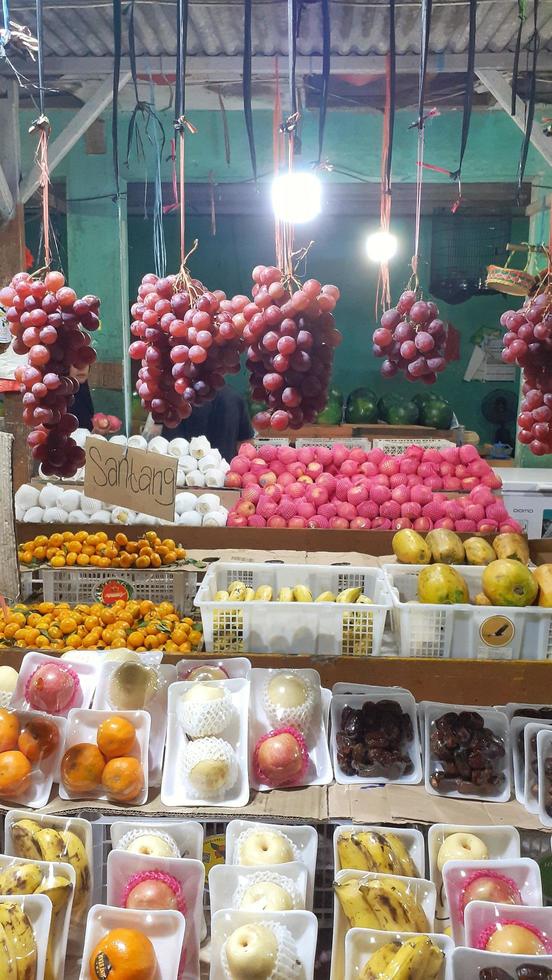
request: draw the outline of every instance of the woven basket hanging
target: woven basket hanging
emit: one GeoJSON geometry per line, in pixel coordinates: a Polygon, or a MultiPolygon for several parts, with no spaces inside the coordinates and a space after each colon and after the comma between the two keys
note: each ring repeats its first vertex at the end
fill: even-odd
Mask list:
{"type": "Polygon", "coordinates": [[[504,266],[490,265],[487,268],[486,286],[504,294],[515,296],[525,296],[530,293],[535,283],[536,276],[528,271],[532,256],[532,251],[528,250],[526,263],[524,269],[511,268],[510,264],[513,258],[514,250],[510,253],[504,266]]]}

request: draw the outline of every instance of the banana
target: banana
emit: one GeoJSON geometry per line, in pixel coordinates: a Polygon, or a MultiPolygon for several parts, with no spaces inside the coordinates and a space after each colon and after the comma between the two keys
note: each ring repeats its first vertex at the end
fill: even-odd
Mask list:
{"type": "Polygon", "coordinates": [[[412,931],[423,933],[430,931],[430,926],[424,911],[413,896],[410,890],[409,885],[399,878],[390,882],[390,887],[400,894],[408,915],[415,927],[412,931]]]}
{"type": "Polygon", "coordinates": [[[352,927],[371,928],[376,929],[380,928],[378,918],[365,900],[360,888],[358,879],[350,879],[345,881],[334,884],[334,890],[337,896],[344,914],[352,927]]]}
{"type": "Polygon", "coordinates": [[[252,601],[255,599],[255,590],[250,587],[247,587],[245,593],[244,600],[245,602],[252,601]]]}
{"type": "Polygon", "coordinates": [[[273,594],[273,590],[271,586],[266,585],[262,585],[257,588],[255,592],[255,601],[262,601],[271,602],[273,594]]]}
{"type": "Polygon", "coordinates": [[[246,586],[242,583],[233,583],[229,588],[229,601],[236,601],[240,602],[245,600],[246,590],[246,586]]]}
{"type": "Polygon", "coordinates": [[[14,847],[17,856],[34,860],[41,860],[42,856],[35,840],[36,835],[41,829],[41,825],[35,821],[26,818],[20,820],[13,824],[11,830],[14,847]]]}
{"type": "Polygon", "coordinates": [[[388,873],[393,874],[402,874],[401,866],[394,853],[394,852],[385,836],[375,831],[364,831],[353,835],[353,839],[366,856],[367,862],[371,865],[368,870],[388,873]]]}
{"type": "Polygon", "coordinates": [[[373,600],[365,595],[361,594],[356,601],[357,606],[358,605],[367,604],[373,604],[373,600]]]}
{"type": "Polygon", "coordinates": [[[54,916],[62,911],[69,901],[73,892],[73,886],[70,880],[62,876],[51,873],[43,878],[41,883],[35,891],[35,894],[44,894],[48,896],[52,903],[54,916]]]}
{"type": "Polygon", "coordinates": [[[362,593],[362,587],[352,587],[344,590],[338,594],[336,599],[336,603],[348,603],[346,604],[356,603],[362,593]]]}
{"type": "Polygon", "coordinates": [[[245,591],[246,587],[244,583],[240,580],[235,580],[230,583],[228,587],[228,591],[230,594],[234,591],[241,591],[241,590],[245,591]]]}
{"type": "Polygon", "coordinates": [[[336,598],[335,594],[330,591],[323,591],[315,600],[316,603],[325,602],[335,602],[336,598]]]}
{"type": "Polygon", "coordinates": [[[293,602],[294,598],[293,589],[288,587],[284,587],[279,590],[278,601],[281,602],[293,602]]]}
{"type": "Polygon", "coordinates": [[[353,869],[361,871],[374,871],[373,864],[358,843],[353,833],[349,832],[339,835],[337,842],[337,848],[341,869],[353,869]]]}
{"type": "Polygon", "coordinates": [[[425,932],[429,931],[429,925],[424,912],[406,889],[401,887],[396,879],[376,879],[360,882],[360,891],[379,923],[377,928],[390,931],[425,932]]]}
{"type": "Polygon", "coordinates": [[[35,841],[43,861],[59,861],[65,848],[64,842],[60,832],[51,827],[42,827],[35,836],[35,841]]]}
{"type": "Polygon", "coordinates": [[[0,924],[3,928],[8,944],[12,951],[17,967],[17,980],[35,980],[37,967],[37,951],[35,939],[31,924],[21,904],[7,903],[0,903],[0,924]]]}
{"type": "Polygon", "coordinates": [[[37,864],[14,864],[3,868],[0,872],[0,894],[5,895],[29,895],[34,893],[39,887],[43,878],[43,873],[37,864]]]}
{"type": "Polygon", "coordinates": [[[226,590],[218,590],[215,594],[214,601],[223,602],[229,600],[229,592],[226,590]]]}
{"type": "Polygon", "coordinates": [[[403,842],[397,835],[390,833],[386,833],[385,837],[402,869],[399,873],[408,877],[419,877],[419,873],[408,851],[403,842]]]}
{"type": "Polygon", "coordinates": [[[303,585],[299,584],[293,588],[293,594],[295,602],[313,602],[312,591],[303,585]]]}
{"type": "Polygon", "coordinates": [[[370,958],[362,970],[359,976],[359,980],[383,980],[383,978],[391,976],[388,969],[401,947],[400,942],[391,942],[380,947],[370,958]]]}
{"type": "Polygon", "coordinates": [[[73,831],[60,831],[59,836],[62,840],[63,850],[59,859],[68,862],[74,868],[76,875],[75,893],[73,903],[72,917],[75,921],[83,917],[87,910],[91,883],[91,876],[87,852],[80,838],[73,831]]]}
{"type": "Polygon", "coordinates": [[[15,957],[15,953],[3,927],[0,924],[0,980],[18,980],[18,975],[15,957]]]}

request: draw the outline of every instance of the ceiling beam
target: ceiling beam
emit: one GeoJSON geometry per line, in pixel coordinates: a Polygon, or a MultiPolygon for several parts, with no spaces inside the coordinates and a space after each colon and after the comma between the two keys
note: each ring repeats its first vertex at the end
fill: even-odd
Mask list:
{"type": "MultiPolygon", "coordinates": [[[[525,132],[526,123],[525,116],[525,103],[518,97],[517,108],[515,115],[511,116],[511,110],[512,90],[510,82],[500,71],[476,68],[476,74],[501,107],[508,113],[521,131],[525,132]]],[[[541,155],[548,166],[552,166],[552,139],[544,135],[537,119],[532,130],[531,143],[541,155]]]]}
{"type": "MultiPolygon", "coordinates": [[[[98,117],[112,101],[112,80],[109,76],[100,85],[93,95],[74,116],[62,132],[50,143],[48,155],[49,169],[52,173],[62,160],[98,117]]],[[[40,187],[40,168],[35,164],[23,180],[20,193],[21,202],[25,204],[40,187]]],[[[131,77],[130,69],[121,70],[119,91],[123,89],[131,77]]]]}
{"type": "MultiPolygon", "coordinates": [[[[187,83],[192,84],[203,81],[212,81],[224,85],[224,81],[233,81],[242,77],[243,63],[241,56],[209,56],[187,55],[187,83]]],[[[45,58],[45,70],[48,75],[72,78],[93,78],[112,74],[113,60],[111,56],[56,57],[50,56],[45,58]]],[[[332,74],[368,75],[385,73],[385,56],[371,55],[332,55],[331,66],[332,74]]],[[[467,54],[430,54],[427,67],[430,73],[449,72],[466,72],[467,54]]],[[[175,76],[175,58],[168,56],[138,56],[137,61],[138,72],[146,74],[175,76]]],[[[492,53],[482,53],[476,54],[476,69],[512,71],[513,63],[512,52],[492,53]]],[[[274,78],[274,57],[257,55],[252,58],[252,74],[257,78],[274,78]]],[[[321,57],[297,56],[297,74],[321,73],[322,68],[321,57]]],[[[418,74],[419,58],[415,55],[398,55],[397,60],[397,72],[418,74]]],[[[541,71],[552,70],[552,52],[543,50],[539,57],[539,67],[541,71]]],[[[28,75],[36,74],[36,66],[22,62],[21,69],[28,75]]],[[[287,60],[286,56],[280,56],[281,71],[285,71],[287,60]]],[[[123,59],[123,68],[129,68],[128,59],[123,59]]]]}

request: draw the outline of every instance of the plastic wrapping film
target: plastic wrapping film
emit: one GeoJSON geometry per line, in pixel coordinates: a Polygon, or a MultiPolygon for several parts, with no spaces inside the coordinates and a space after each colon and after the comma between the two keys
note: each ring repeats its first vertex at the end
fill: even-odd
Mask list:
{"type": "Polygon", "coordinates": [[[7,600],[14,601],[19,596],[21,587],[17,551],[17,546],[15,530],[15,515],[13,498],[12,471],[13,436],[7,433],[0,432],[0,594],[7,600]]]}

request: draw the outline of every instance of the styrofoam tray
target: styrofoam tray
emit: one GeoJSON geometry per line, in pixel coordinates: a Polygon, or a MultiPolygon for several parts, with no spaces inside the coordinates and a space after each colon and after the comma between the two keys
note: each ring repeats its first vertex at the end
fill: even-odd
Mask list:
{"type": "Polygon", "coordinates": [[[274,874],[292,883],[300,899],[297,909],[307,909],[306,896],[308,876],[306,866],[299,862],[289,862],[291,863],[273,866],[246,867],[234,865],[214,865],[209,874],[209,890],[211,914],[223,909],[240,911],[237,902],[244,890],[256,880],[258,875],[274,874]]]}
{"type": "Polygon", "coordinates": [[[465,937],[464,922],[460,907],[461,894],[466,881],[474,872],[481,871],[497,872],[514,882],[521,896],[521,904],[525,906],[542,906],[542,887],[539,866],[534,860],[527,858],[520,859],[476,861],[448,861],[443,868],[443,882],[450,914],[453,939],[456,945],[464,945],[465,937]]]}
{"type": "Polygon", "coordinates": [[[179,958],[174,952],[181,949],[184,940],[186,923],[184,918],[178,911],[148,911],[120,909],[105,905],[96,905],[91,908],[88,916],[80,976],[78,980],[89,980],[89,961],[94,948],[106,933],[115,928],[131,928],[143,933],[149,938],[154,947],[158,963],[158,973],[155,980],[178,980],[179,958]]]}
{"type": "Polygon", "coordinates": [[[420,782],[423,776],[415,699],[410,692],[393,689],[391,695],[387,688],[385,694],[379,692],[383,689],[377,688],[373,691],[366,687],[366,693],[334,694],[332,698],[331,713],[331,750],[336,782],[343,785],[374,785],[391,783],[406,784],[415,784],[420,782]],[[413,765],[412,773],[391,778],[382,774],[371,777],[345,775],[338,764],[336,736],[341,727],[342,710],[347,706],[359,709],[367,702],[376,703],[383,700],[390,700],[398,702],[403,712],[409,715],[412,723],[413,737],[410,742],[404,744],[404,752],[409,755],[413,765]]]}
{"type": "Polygon", "coordinates": [[[6,902],[21,905],[31,924],[33,931],[36,945],[37,957],[35,980],[44,980],[49,932],[52,914],[52,902],[47,896],[39,894],[21,896],[17,895],[0,896],[0,902],[6,902]]]}
{"type": "MultiPolygon", "coordinates": [[[[515,978],[517,967],[526,964],[535,958],[520,955],[498,954],[462,947],[458,947],[453,951],[452,958],[454,974],[454,980],[476,980],[479,976],[479,971],[485,968],[497,967],[501,968],[515,978]]],[[[538,958],[539,965],[552,968],[552,956],[543,956],[538,958]]]]}
{"type": "Polygon", "coordinates": [[[314,696],[313,709],[309,726],[303,733],[306,742],[309,756],[309,766],[301,782],[293,785],[327,785],[333,781],[333,770],[328,745],[328,733],[325,721],[324,701],[320,684],[320,677],[317,671],[310,669],[289,669],[255,668],[250,671],[250,713],[249,736],[250,779],[252,787],[261,791],[269,791],[272,787],[258,780],[255,774],[253,763],[254,750],[259,738],[281,726],[286,727],[285,722],[278,724],[269,718],[265,709],[264,691],[271,678],[280,673],[289,673],[296,674],[311,686],[314,696]]]}
{"type": "Polygon", "coordinates": [[[507,826],[466,825],[446,824],[432,824],[428,831],[428,849],[429,877],[436,885],[437,895],[436,922],[439,928],[444,930],[449,921],[449,912],[441,874],[437,865],[437,859],[440,848],[446,838],[456,833],[465,833],[472,834],[480,838],[487,847],[489,860],[507,859],[516,859],[520,857],[520,833],[515,827],[507,826]]]}
{"type": "Polygon", "coordinates": [[[202,860],[203,850],[203,840],[204,834],[203,825],[196,821],[190,820],[172,821],[168,819],[156,820],[150,820],[146,818],[123,821],[114,821],[110,826],[111,843],[113,848],[119,848],[121,839],[130,831],[140,830],[144,833],[159,831],[172,837],[180,850],[180,857],[198,860],[202,860]]]}
{"type": "Polygon", "coordinates": [[[401,840],[408,851],[419,873],[419,877],[425,877],[425,846],[424,837],[421,831],[414,829],[396,826],[388,827],[372,825],[350,824],[344,824],[335,828],[333,838],[334,868],[336,873],[342,870],[340,862],[337,844],[342,833],[352,831],[356,832],[369,831],[374,831],[381,834],[392,833],[401,840]]]}
{"type": "Polygon", "coordinates": [[[76,914],[74,900],[71,919],[71,923],[73,927],[85,918],[92,901],[94,893],[94,857],[92,827],[90,822],[80,817],[65,817],[48,814],[34,813],[30,814],[25,810],[10,809],[5,815],[4,832],[4,848],[6,855],[17,856],[14,845],[12,831],[13,824],[19,821],[31,817],[33,821],[44,827],[73,832],[80,840],[86,851],[90,884],[87,901],[83,905],[82,913],[76,914]]]}
{"type": "MultiPolygon", "coordinates": [[[[169,690],[167,740],[161,791],[161,798],[164,806],[202,806],[209,807],[222,805],[226,808],[243,807],[249,802],[248,757],[249,685],[249,681],[237,678],[223,683],[232,698],[234,710],[230,723],[220,737],[229,743],[235,752],[238,764],[238,777],[236,783],[222,797],[205,799],[192,795],[187,787],[182,771],[188,740],[178,720],[177,705],[181,696],[193,686],[193,682],[180,681],[172,684],[169,690]]],[[[218,687],[223,682],[206,682],[218,687]]]]}
{"type": "Polygon", "coordinates": [[[247,658],[237,657],[222,658],[216,659],[212,657],[206,659],[198,658],[184,658],[176,663],[177,681],[187,680],[186,674],[193,669],[202,666],[210,666],[221,667],[228,675],[228,679],[239,678],[247,678],[251,667],[251,663],[247,658]]]}
{"type": "MultiPolygon", "coordinates": [[[[402,942],[412,937],[412,933],[396,932],[358,928],[351,928],[345,935],[345,965],[344,980],[357,980],[369,959],[376,951],[386,944],[396,941],[402,942]]],[[[439,976],[439,980],[454,980],[452,964],[452,953],[454,949],[454,942],[447,936],[431,933],[426,934],[438,948],[444,952],[445,956],[443,968],[439,976]]]]}
{"type": "Polygon", "coordinates": [[[7,802],[11,802],[34,809],[43,808],[49,801],[53,783],[59,781],[59,772],[66,734],[66,719],[58,716],[47,716],[40,712],[18,709],[14,711],[22,724],[35,718],[42,719],[46,718],[57,727],[59,735],[59,742],[57,751],[33,766],[24,791],[12,796],[7,791],[2,793],[1,798],[7,802]]]}
{"type": "Polygon", "coordinates": [[[25,696],[25,690],[28,679],[37,668],[47,663],[54,663],[58,666],[62,664],[71,668],[78,674],[80,686],[80,693],[72,707],[64,711],[55,713],[61,717],[68,717],[69,711],[73,708],[88,708],[92,701],[97,682],[100,666],[92,661],[86,663],[81,660],[66,658],[62,661],[58,658],[37,652],[29,652],[23,657],[12,701],[12,707],[19,709],[32,709],[25,696]]]}
{"type": "Polygon", "coordinates": [[[506,802],[510,799],[511,791],[511,774],[509,740],[509,728],[507,716],[493,708],[487,708],[479,706],[463,706],[457,707],[442,703],[430,702],[425,704],[424,749],[425,756],[424,765],[425,774],[424,778],[426,791],[432,795],[460,799],[475,799],[485,801],[506,802]],[[501,788],[493,793],[486,793],[478,792],[478,788],[474,786],[474,791],[469,793],[461,793],[452,787],[454,780],[444,781],[443,789],[436,790],[431,786],[430,778],[434,765],[440,765],[433,756],[430,746],[432,727],[435,720],[452,710],[458,713],[465,711],[475,711],[483,717],[485,726],[503,741],[505,753],[502,762],[502,770],[504,777],[501,788]]]}
{"type": "Polygon", "coordinates": [[[211,924],[211,957],[210,980],[227,980],[222,965],[222,949],[229,936],[239,927],[251,923],[264,923],[272,921],[280,924],[288,930],[294,941],[302,968],[298,974],[299,980],[313,980],[318,927],[317,918],[309,911],[295,911],[271,914],[222,910],[214,914],[211,924]]]}
{"type": "Polygon", "coordinates": [[[551,787],[552,781],[545,773],[545,759],[552,757],[552,730],[539,731],[537,736],[538,776],[538,813],[540,821],[545,826],[552,827],[552,816],[546,811],[546,804],[547,798],[552,799],[551,787]]]}
{"type": "Polygon", "coordinates": [[[45,877],[49,875],[62,877],[68,880],[72,886],[72,891],[68,901],[65,906],[62,914],[56,914],[53,921],[53,942],[52,946],[53,952],[52,961],[55,977],[62,977],[64,973],[64,968],[74,894],[75,894],[76,874],[74,868],[68,863],[57,861],[52,862],[33,860],[0,854],[0,871],[12,865],[27,865],[31,863],[39,868],[45,877]]]}
{"type": "MultiPolygon", "coordinates": [[[[514,720],[514,713],[526,708],[530,709],[549,708],[552,714],[552,705],[544,703],[531,703],[509,702],[503,706],[495,706],[497,709],[502,711],[507,715],[510,720],[514,720]]],[[[546,718],[538,719],[524,714],[521,716],[529,718],[532,721],[541,721],[547,722],[546,718]]]]}
{"type": "Polygon", "coordinates": [[[186,955],[184,967],[180,977],[186,980],[196,980],[199,975],[199,954],[201,927],[203,918],[203,892],[205,877],[205,871],[202,861],[176,858],[160,858],[134,854],[118,849],[110,851],[107,861],[107,905],[123,908],[123,893],[129,878],[138,873],[156,870],[172,876],[178,880],[184,897],[186,927],[184,945],[186,955]]]}
{"type": "Polygon", "coordinates": [[[524,729],[524,754],[525,758],[524,769],[524,797],[523,804],[529,812],[538,813],[539,809],[538,794],[538,769],[536,774],[531,771],[531,763],[533,759],[536,762],[538,767],[538,748],[534,753],[531,747],[531,741],[534,735],[538,738],[539,731],[548,731],[552,732],[552,725],[548,725],[537,722],[528,722],[524,729]],[[535,786],[535,792],[532,791],[535,786]]]}
{"type": "MultiPolygon", "coordinates": [[[[136,732],[135,745],[130,754],[140,760],[144,777],[144,784],[141,793],[134,799],[127,804],[117,801],[120,806],[134,806],[143,804],[148,798],[148,754],[150,723],[150,715],[145,711],[102,711],[91,709],[72,709],[69,713],[67,724],[65,750],[77,744],[86,742],[96,744],[96,733],[102,721],[115,715],[129,720],[134,725],[136,732]]],[[[77,794],[71,794],[60,780],[59,791],[60,798],[66,800],[77,800],[82,798],[77,794]]],[[[92,798],[109,802],[110,798],[100,787],[97,793],[89,794],[92,798]]]]}
{"type": "Polygon", "coordinates": [[[336,682],[331,689],[332,695],[345,694],[353,694],[364,693],[368,695],[381,695],[382,698],[393,698],[395,694],[400,692],[410,694],[411,692],[407,689],[397,685],[392,686],[376,685],[369,685],[361,683],[336,682]]]}
{"type": "MultiPolygon", "coordinates": [[[[341,906],[337,895],[334,891],[334,903],[331,966],[330,980],[343,980],[345,969],[345,939],[350,927],[341,906]]],[[[436,901],[435,885],[426,879],[399,877],[400,882],[409,884],[416,899],[425,912],[429,925],[429,931],[433,932],[436,901]]],[[[336,884],[351,879],[396,878],[397,876],[349,870],[344,870],[335,875],[336,884]]]]}
{"type": "MultiPolygon", "coordinates": [[[[240,864],[238,848],[240,835],[250,830],[261,831],[278,831],[287,837],[291,842],[294,853],[294,860],[302,862],[306,866],[308,875],[307,898],[307,907],[311,909],[313,905],[314,887],[318,842],[318,835],[314,827],[305,825],[286,825],[236,819],[229,822],[226,829],[226,864],[235,865],[240,864]]],[[[276,870],[283,865],[271,865],[276,870]]]]}
{"type": "MultiPolygon", "coordinates": [[[[552,909],[539,907],[535,908],[518,905],[497,904],[490,902],[473,901],[468,904],[465,913],[465,924],[466,946],[477,949],[479,938],[483,930],[501,921],[512,920],[522,924],[526,923],[535,927],[542,933],[549,947],[546,955],[552,955],[552,909]]],[[[525,960],[536,961],[536,957],[526,956],[525,960]]],[[[509,958],[509,954],[505,955],[509,958]]]]}
{"type": "Polygon", "coordinates": [[[526,717],[519,716],[510,720],[510,743],[512,756],[513,772],[514,791],[516,799],[521,805],[525,806],[525,752],[521,752],[519,747],[518,740],[520,737],[524,745],[524,730],[527,725],[533,722],[533,719],[526,717]]]}
{"type": "MultiPolygon", "coordinates": [[[[176,678],[176,668],[172,665],[161,665],[156,668],[161,681],[158,691],[144,709],[150,716],[151,720],[149,742],[149,785],[153,787],[159,786],[161,782],[164,750],[166,737],[168,692],[169,686],[176,678]]],[[[94,709],[108,711],[119,715],[119,711],[111,706],[108,699],[108,691],[110,679],[114,671],[121,664],[109,661],[104,664],[100,673],[93,704],[94,709]]]]}

